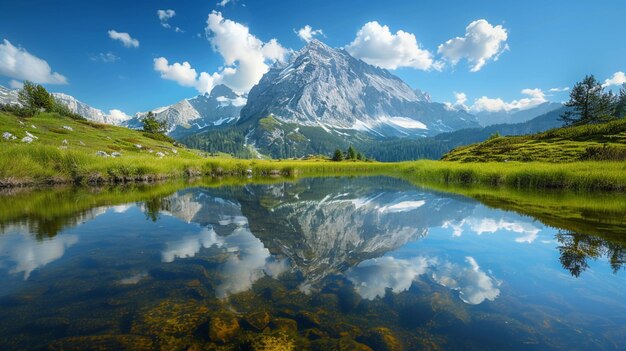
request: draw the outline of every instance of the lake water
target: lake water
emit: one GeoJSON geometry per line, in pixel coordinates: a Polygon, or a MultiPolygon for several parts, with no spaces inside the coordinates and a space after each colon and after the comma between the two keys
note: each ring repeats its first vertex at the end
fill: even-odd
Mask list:
{"type": "MultiPolygon", "coordinates": [[[[244,185],[177,188],[162,186],[125,189],[63,189],[5,194],[0,199],[0,308],[0,349],[53,349],[58,350],[127,349],[200,350],[207,349],[428,350],[623,350],[626,343],[626,277],[624,269],[626,233],[626,212],[563,209],[563,216],[550,209],[532,210],[527,204],[518,206],[501,201],[479,200],[421,188],[399,179],[372,177],[368,178],[326,178],[244,185]]],[[[621,208],[617,196],[607,196],[621,208]]],[[[539,209],[550,199],[536,202],[539,209]]]]}

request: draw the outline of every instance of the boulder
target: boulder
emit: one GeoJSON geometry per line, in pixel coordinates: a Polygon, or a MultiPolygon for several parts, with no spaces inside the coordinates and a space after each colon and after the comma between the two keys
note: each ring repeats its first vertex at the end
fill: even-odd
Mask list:
{"type": "Polygon", "coordinates": [[[6,140],[14,140],[16,138],[12,133],[8,132],[4,132],[2,135],[2,137],[6,140]]]}
{"type": "Polygon", "coordinates": [[[166,155],[162,152],[157,152],[156,155],[157,156],[161,158],[165,156],[166,155]]]}
{"type": "Polygon", "coordinates": [[[96,152],[96,156],[105,157],[109,157],[109,154],[103,151],[100,150],[96,152]]]}
{"type": "Polygon", "coordinates": [[[21,142],[22,140],[22,142],[30,144],[34,139],[29,136],[25,136],[27,137],[22,138],[21,142]]]}
{"type": "Polygon", "coordinates": [[[65,139],[62,141],[62,145],[68,145],[68,141],[69,140],[65,139]]]}
{"type": "Polygon", "coordinates": [[[111,158],[112,157],[116,158],[122,156],[120,152],[112,152],[111,154],[111,158]]]}
{"type": "Polygon", "coordinates": [[[69,126],[63,126],[63,128],[69,131],[73,131],[73,128],[69,126]]]}

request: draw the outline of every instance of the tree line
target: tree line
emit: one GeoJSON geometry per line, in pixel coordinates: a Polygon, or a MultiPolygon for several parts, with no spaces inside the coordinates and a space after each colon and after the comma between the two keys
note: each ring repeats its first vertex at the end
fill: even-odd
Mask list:
{"type": "Polygon", "coordinates": [[[564,105],[570,108],[561,115],[561,119],[567,126],[573,126],[602,123],[626,117],[626,84],[623,84],[621,88],[617,94],[603,85],[592,75],[588,75],[582,81],[575,84],[570,93],[570,100],[564,105]]]}
{"type": "Polygon", "coordinates": [[[42,112],[49,112],[56,113],[63,116],[78,120],[86,120],[84,117],[72,111],[65,105],[59,101],[41,85],[33,83],[29,81],[25,81],[22,88],[18,91],[18,104],[8,104],[0,105],[0,110],[12,113],[21,117],[30,117],[42,112]]]}

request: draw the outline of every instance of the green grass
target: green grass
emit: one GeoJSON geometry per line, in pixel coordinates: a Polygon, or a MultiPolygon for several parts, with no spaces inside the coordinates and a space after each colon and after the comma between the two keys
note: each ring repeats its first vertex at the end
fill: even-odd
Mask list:
{"type": "Polygon", "coordinates": [[[456,148],[445,155],[441,160],[468,162],[494,162],[513,161],[528,162],[532,161],[547,162],[575,162],[583,160],[617,160],[626,161],[626,118],[608,123],[562,128],[558,128],[541,133],[530,135],[502,137],[493,138],[484,142],[456,148]]]}
{"type": "MultiPolygon", "coordinates": [[[[417,181],[447,184],[502,186],[520,189],[539,189],[550,188],[585,191],[626,191],[626,162],[591,161],[562,163],[530,162],[488,162],[482,163],[427,161],[392,163],[349,161],[334,162],[321,158],[302,160],[249,160],[229,158],[223,155],[215,157],[204,157],[201,152],[146,137],[143,133],[124,128],[73,120],[53,114],[43,114],[30,118],[20,118],[0,112],[0,133],[9,132],[17,136],[17,140],[0,140],[0,186],[34,185],[56,183],[121,183],[201,176],[292,176],[385,175],[404,177],[417,181]],[[95,155],[98,150],[111,153],[116,151],[122,153],[120,158],[105,158],[95,155]],[[20,139],[26,135],[26,130],[38,137],[32,144],[21,143],[20,139]],[[156,152],[168,153],[163,157],[156,156],[156,152]],[[64,126],[72,127],[72,131],[66,130],[64,126]],[[137,148],[134,144],[140,144],[143,148],[137,148]]],[[[594,126],[607,135],[622,127],[609,124],[606,126],[594,126]]],[[[554,131],[546,133],[571,133],[570,129],[564,131],[554,131]]],[[[571,138],[584,138],[581,132],[571,138]]],[[[597,130],[590,135],[599,135],[597,130]]]]}

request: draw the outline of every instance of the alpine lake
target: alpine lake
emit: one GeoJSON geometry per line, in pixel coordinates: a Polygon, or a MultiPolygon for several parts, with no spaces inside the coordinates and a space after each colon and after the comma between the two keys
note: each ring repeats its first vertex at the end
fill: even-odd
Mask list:
{"type": "Polygon", "coordinates": [[[585,194],[423,186],[390,176],[293,179],[213,179],[145,185],[8,189],[0,191],[0,350],[621,350],[626,346],[626,197],[622,194],[585,194]]]}

